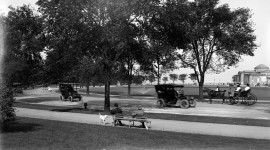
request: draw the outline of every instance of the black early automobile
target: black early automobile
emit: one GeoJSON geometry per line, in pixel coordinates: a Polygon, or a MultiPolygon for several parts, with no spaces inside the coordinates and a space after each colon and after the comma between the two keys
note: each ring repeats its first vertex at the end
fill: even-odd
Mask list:
{"type": "Polygon", "coordinates": [[[184,91],[183,90],[184,86],[183,85],[171,84],[162,84],[158,85],[155,85],[155,88],[158,96],[157,107],[173,106],[183,108],[195,107],[196,106],[196,102],[193,97],[187,96],[184,95],[184,91]]]}
{"type": "Polygon", "coordinates": [[[74,99],[78,99],[80,102],[82,99],[82,95],[78,94],[77,90],[77,86],[80,84],[77,83],[60,83],[59,86],[59,90],[61,94],[60,96],[60,100],[65,100],[67,99],[72,102],[74,99]],[[75,87],[75,91],[74,89],[75,87]]]}

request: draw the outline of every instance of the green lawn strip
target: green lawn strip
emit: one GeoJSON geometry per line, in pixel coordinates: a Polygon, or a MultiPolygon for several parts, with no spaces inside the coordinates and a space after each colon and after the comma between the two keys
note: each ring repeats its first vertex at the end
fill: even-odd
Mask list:
{"type": "Polygon", "coordinates": [[[260,140],[256,139],[240,138],[217,136],[194,134],[159,131],[149,130],[134,128],[127,128],[97,125],[82,124],[76,123],[56,121],[51,121],[39,119],[34,119],[22,117],[17,117],[16,121],[10,124],[7,130],[1,130],[1,135],[2,139],[1,141],[2,149],[9,150],[7,149],[18,150],[26,149],[29,150],[52,149],[62,150],[71,149],[147,149],[154,150],[159,149],[188,149],[192,150],[203,149],[213,149],[228,150],[230,149],[237,150],[256,149],[265,150],[269,149],[269,140],[260,140]]]}
{"type": "MultiPolygon", "coordinates": [[[[222,117],[206,116],[186,115],[173,114],[159,113],[147,113],[148,117],[153,119],[174,120],[184,121],[197,122],[213,123],[226,124],[241,125],[254,126],[259,126],[270,127],[270,120],[256,119],[236,118],[222,117]]],[[[102,111],[104,110],[94,109],[88,109],[86,110],[82,108],[76,107],[65,107],[55,106],[41,105],[22,103],[15,103],[14,106],[17,107],[27,108],[34,109],[47,110],[61,112],[83,113],[90,114],[98,114],[99,112],[103,112],[103,114],[107,114],[109,115],[110,114],[102,111]]]]}
{"type": "MultiPolygon", "coordinates": [[[[150,85],[148,86],[132,86],[131,89],[131,96],[150,96],[157,97],[156,91],[155,90],[154,85],[150,85]]],[[[254,93],[260,101],[261,100],[270,100],[270,97],[269,88],[259,87],[252,87],[252,93],[254,93]]],[[[118,87],[111,87],[110,89],[110,93],[114,95],[119,95],[126,96],[128,91],[126,86],[120,86],[118,87]]],[[[188,85],[183,88],[185,95],[195,96],[195,98],[198,98],[198,87],[196,86],[190,86],[188,85]]],[[[94,87],[96,88],[90,87],[90,93],[94,93],[103,94],[104,92],[104,87],[94,87]]],[[[230,90],[230,87],[226,86],[220,86],[221,90],[226,90],[226,92],[225,96],[228,96],[228,92],[230,91],[234,91],[235,87],[232,87],[230,90]]],[[[77,89],[83,93],[86,93],[86,89],[84,88],[80,88],[82,89],[77,89]]],[[[205,87],[210,87],[208,88],[214,89],[217,87],[215,86],[205,85],[205,87]]],[[[203,94],[205,95],[203,96],[208,97],[206,93],[203,94]]]]}

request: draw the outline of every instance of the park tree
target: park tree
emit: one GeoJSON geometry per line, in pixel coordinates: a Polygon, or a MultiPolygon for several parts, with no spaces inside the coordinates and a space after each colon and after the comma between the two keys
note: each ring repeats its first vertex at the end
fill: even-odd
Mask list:
{"type": "Polygon", "coordinates": [[[173,83],[178,79],[178,75],[176,74],[169,74],[170,79],[174,82],[173,83]]]}
{"type": "Polygon", "coordinates": [[[192,79],[193,84],[194,83],[197,81],[197,77],[195,73],[190,73],[188,77],[191,81],[192,79]]]}
{"type": "Polygon", "coordinates": [[[154,73],[157,78],[158,85],[159,83],[160,85],[160,80],[162,75],[177,68],[175,64],[176,56],[174,49],[166,45],[165,45],[161,42],[149,39],[150,43],[149,49],[144,53],[146,53],[144,58],[147,60],[145,64],[152,65],[152,73],[154,73]]]}
{"type": "Polygon", "coordinates": [[[6,52],[5,53],[4,65],[3,66],[5,74],[3,75],[7,76],[6,81],[7,84],[11,84],[15,82],[20,83],[24,85],[30,85],[37,84],[42,77],[39,70],[42,70],[43,66],[43,62],[42,60],[41,53],[44,49],[45,41],[44,34],[42,26],[42,20],[41,18],[30,5],[24,5],[16,8],[9,6],[10,10],[4,18],[3,22],[5,27],[5,40],[4,47],[6,52]]]}
{"type": "Polygon", "coordinates": [[[187,74],[180,74],[179,77],[179,81],[180,79],[183,83],[184,85],[184,83],[187,78],[187,74]]]}
{"type": "Polygon", "coordinates": [[[168,77],[166,76],[162,78],[163,81],[166,85],[167,80],[168,82],[168,77]]]}
{"type": "Polygon", "coordinates": [[[238,8],[232,11],[227,4],[219,5],[219,0],[210,0],[180,1],[174,1],[168,1],[163,5],[164,11],[154,16],[151,22],[156,32],[155,37],[161,39],[174,47],[178,52],[178,57],[181,62],[181,67],[184,67],[193,69],[197,81],[199,85],[199,95],[200,99],[203,99],[203,88],[205,76],[207,72],[213,71],[217,73],[224,71],[225,69],[236,65],[241,59],[243,55],[254,56],[254,51],[257,46],[254,42],[256,38],[254,34],[254,30],[252,25],[250,9],[244,8],[238,8]]]}
{"type": "Polygon", "coordinates": [[[95,34],[98,34],[97,30],[94,25],[93,14],[92,16],[88,15],[88,11],[93,9],[89,3],[93,1],[77,0],[78,1],[65,0],[67,1],[59,0],[52,1],[48,0],[38,0],[37,4],[39,7],[39,11],[42,15],[43,23],[43,27],[46,37],[46,46],[45,51],[47,55],[47,58],[45,63],[47,76],[48,77],[47,82],[55,83],[64,82],[71,82],[71,80],[79,81],[75,74],[76,72],[74,67],[78,65],[83,55],[91,55],[92,50],[96,45],[97,38],[95,34]],[[86,9],[87,5],[91,8],[86,9]]]}
{"type": "Polygon", "coordinates": [[[131,7],[135,5],[140,5],[141,1],[113,0],[103,0],[99,1],[95,0],[91,0],[87,1],[83,0],[73,1],[72,0],[60,1],[40,0],[36,3],[40,6],[39,10],[43,14],[45,22],[45,29],[48,41],[47,51],[47,66],[49,74],[51,73],[53,82],[60,82],[67,75],[72,76],[73,68],[72,66],[76,66],[81,58],[85,55],[89,57],[90,56],[102,72],[102,79],[105,85],[105,93],[104,110],[108,111],[110,108],[110,85],[113,79],[120,70],[124,63],[128,71],[132,71],[132,67],[136,61],[134,54],[129,52],[134,52],[134,48],[139,51],[140,39],[135,37],[138,35],[137,28],[134,24],[131,16],[136,16],[133,10],[138,7],[131,7]]]}
{"type": "Polygon", "coordinates": [[[142,84],[145,80],[145,76],[139,74],[135,74],[133,77],[133,83],[137,85],[142,85],[142,84]]]}
{"type": "Polygon", "coordinates": [[[13,109],[13,104],[15,100],[13,97],[13,93],[11,83],[12,85],[12,75],[17,72],[19,68],[16,67],[16,65],[19,65],[15,59],[10,60],[11,57],[14,58],[14,55],[11,55],[11,51],[6,51],[6,43],[5,36],[6,38],[5,29],[7,28],[7,24],[5,22],[6,17],[2,13],[0,16],[0,54],[1,52],[0,59],[0,67],[1,65],[0,72],[0,96],[1,116],[1,129],[5,130],[8,126],[8,122],[13,121],[14,121],[16,116],[15,111],[14,107],[13,109]],[[14,67],[14,69],[10,68],[12,70],[9,70],[9,67],[14,67]]]}
{"type": "Polygon", "coordinates": [[[151,75],[147,76],[148,81],[151,83],[152,86],[152,83],[156,81],[156,78],[154,74],[149,74],[151,75]]]}
{"type": "Polygon", "coordinates": [[[80,83],[86,86],[86,94],[89,95],[89,88],[90,84],[95,84],[95,81],[100,77],[100,73],[101,74],[97,64],[93,61],[93,59],[86,56],[84,56],[77,66],[80,69],[76,69],[77,72],[78,70],[77,74],[79,77],[79,79],[80,83]]]}

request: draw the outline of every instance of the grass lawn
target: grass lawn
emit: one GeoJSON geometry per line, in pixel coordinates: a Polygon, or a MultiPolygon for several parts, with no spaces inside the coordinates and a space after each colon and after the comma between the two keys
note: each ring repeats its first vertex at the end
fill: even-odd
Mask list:
{"type": "Polygon", "coordinates": [[[237,138],[217,136],[190,134],[169,132],[138,129],[134,129],[97,125],[82,124],[56,121],[51,121],[18,117],[16,122],[10,124],[9,129],[5,131],[1,130],[2,149],[22,150],[53,149],[51,150],[82,149],[123,149],[187,149],[191,150],[204,149],[236,150],[241,149],[241,150],[252,149],[268,150],[270,145],[269,140],[262,140],[242,138],[237,138]]]}
{"type": "MultiPolygon", "coordinates": [[[[154,85],[149,85],[147,86],[132,86],[131,89],[131,96],[150,96],[157,97],[156,91],[155,90],[154,85]]],[[[251,87],[251,92],[255,94],[259,100],[270,100],[270,88],[268,87],[251,87]]],[[[198,97],[199,93],[199,91],[198,86],[195,86],[187,85],[183,88],[185,95],[195,96],[193,97],[198,97]]],[[[119,95],[126,96],[127,94],[127,86],[123,86],[113,87],[114,86],[110,87],[110,93],[113,95],[119,95]]],[[[95,93],[100,93],[98,94],[104,93],[104,87],[90,87],[90,92],[95,93]]],[[[226,86],[220,86],[221,90],[226,90],[226,92],[225,96],[228,96],[228,91],[234,91],[236,87],[232,87],[230,90],[230,87],[226,86]]],[[[214,90],[216,87],[217,86],[206,85],[204,86],[214,90]]],[[[86,89],[84,88],[79,90],[84,93],[86,92],[86,89]]],[[[206,99],[208,97],[206,93],[204,93],[206,99]]]]}

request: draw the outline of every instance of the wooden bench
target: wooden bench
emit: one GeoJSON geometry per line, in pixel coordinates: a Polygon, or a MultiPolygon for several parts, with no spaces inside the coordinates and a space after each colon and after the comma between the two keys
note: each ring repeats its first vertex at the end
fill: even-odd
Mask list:
{"type": "Polygon", "coordinates": [[[149,128],[147,124],[147,123],[150,124],[151,127],[151,121],[147,119],[149,118],[145,117],[138,117],[134,118],[131,116],[124,116],[120,115],[122,116],[113,116],[114,123],[113,121],[114,126],[116,126],[117,122],[118,121],[128,121],[129,123],[129,128],[132,126],[130,125],[134,126],[134,122],[139,122],[143,123],[146,129],[148,130],[149,128]]]}

